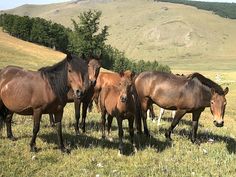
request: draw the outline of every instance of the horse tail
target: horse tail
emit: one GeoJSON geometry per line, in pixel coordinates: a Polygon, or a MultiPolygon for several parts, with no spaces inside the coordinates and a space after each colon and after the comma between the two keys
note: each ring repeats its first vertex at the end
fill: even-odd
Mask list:
{"type": "Polygon", "coordinates": [[[142,122],[141,120],[142,116],[142,112],[141,105],[137,92],[135,85],[135,82],[133,82],[133,84],[132,88],[133,94],[135,105],[135,120],[137,132],[141,134],[142,132],[142,122]]]}

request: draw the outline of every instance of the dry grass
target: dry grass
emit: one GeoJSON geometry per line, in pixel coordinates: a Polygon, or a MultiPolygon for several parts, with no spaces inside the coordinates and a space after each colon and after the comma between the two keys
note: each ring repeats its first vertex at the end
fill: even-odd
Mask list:
{"type": "Polygon", "coordinates": [[[64,54],[54,51],[51,49],[41,46],[27,42],[17,39],[5,33],[0,30],[0,68],[4,67],[8,65],[16,65],[20,66],[25,67],[28,69],[37,69],[42,66],[49,65],[55,63],[60,60],[64,57],[64,54]]]}
{"type": "Polygon", "coordinates": [[[184,70],[188,69],[212,71],[217,70],[236,70],[236,52],[235,48],[236,44],[236,20],[231,20],[217,16],[208,11],[200,10],[190,6],[159,2],[154,2],[150,0],[134,0],[98,1],[88,0],[75,3],[63,3],[54,5],[36,6],[24,6],[7,12],[23,15],[27,14],[33,16],[39,16],[68,26],[72,25],[70,18],[76,19],[80,12],[91,9],[101,10],[103,14],[101,20],[101,25],[109,25],[109,32],[108,43],[126,53],[127,56],[135,59],[156,60],[169,65],[174,69],[180,69],[184,70]],[[214,63],[212,66],[210,63],[214,63]]]}

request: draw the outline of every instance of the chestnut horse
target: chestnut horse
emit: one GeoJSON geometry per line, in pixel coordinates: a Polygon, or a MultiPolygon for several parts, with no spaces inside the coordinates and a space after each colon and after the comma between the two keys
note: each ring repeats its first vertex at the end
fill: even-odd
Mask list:
{"type": "Polygon", "coordinates": [[[165,134],[167,139],[171,140],[171,132],[176,126],[179,122],[182,117],[187,113],[192,113],[192,132],[191,141],[194,142],[196,141],[199,117],[206,107],[210,107],[211,112],[214,118],[214,122],[215,126],[220,127],[224,126],[224,116],[226,104],[226,100],[225,96],[229,91],[228,86],[223,90],[221,86],[209,79],[198,73],[194,73],[186,77],[180,77],[173,74],[166,73],[160,72],[143,72],[136,77],[135,84],[136,90],[140,100],[142,112],[144,127],[144,132],[149,136],[149,132],[147,128],[146,119],[147,115],[146,112],[150,105],[150,104],[154,103],[161,107],[165,109],[172,110],[177,110],[176,114],[170,127],[165,134]]]}
{"type": "Polygon", "coordinates": [[[67,102],[67,94],[70,88],[71,88],[76,96],[83,94],[89,85],[88,70],[86,63],[82,60],[74,56],[67,55],[65,59],[55,65],[42,68],[38,71],[29,71],[19,67],[9,66],[1,70],[0,75],[0,117],[2,122],[4,118],[7,128],[7,138],[13,138],[11,127],[11,122],[12,114],[15,113],[23,115],[33,115],[33,135],[30,144],[31,151],[37,151],[36,144],[36,140],[37,134],[40,128],[40,122],[42,114],[46,114],[51,113],[55,115],[55,121],[57,124],[57,132],[59,143],[59,147],[62,152],[69,152],[64,146],[63,142],[61,121],[63,116],[63,109],[67,102]]]}
{"type": "Polygon", "coordinates": [[[99,101],[101,112],[102,133],[102,137],[105,138],[105,130],[106,114],[108,114],[108,133],[110,132],[110,128],[112,119],[114,117],[116,117],[118,125],[119,131],[119,153],[123,154],[123,133],[122,122],[124,118],[128,119],[129,127],[129,131],[132,145],[135,149],[134,136],[134,130],[133,126],[134,120],[139,123],[140,127],[137,127],[138,131],[140,131],[141,127],[141,118],[138,110],[137,109],[138,107],[136,106],[137,102],[135,99],[138,95],[134,95],[132,88],[132,77],[134,76],[128,77],[121,73],[120,77],[120,81],[118,85],[112,85],[102,88],[99,97],[99,101]]]}
{"type": "MultiPolygon", "coordinates": [[[[119,73],[111,72],[99,72],[96,83],[95,87],[89,89],[88,94],[87,93],[84,99],[83,97],[82,103],[83,101],[82,114],[82,131],[85,132],[85,123],[86,119],[87,109],[89,105],[93,101],[96,103],[98,111],[99,110],[100,110],[98,102],[98,98],[102,88],[113,85],[118,85],[121,79],[120,75],[119,73]]],[[[130,71],[128,70],[124,72],[124,74],[125,76],[131,78],[131,75],[134,74],[130,71]]],[[[78,125],[80,117],[77,117],[76,126],[76,132],[79,133],[78,125]]],[[[75,110],[80,110],[78,109],[77,109],[75,110]]],[[[79,115],[78,113],[77,115],[79,115]]]]}

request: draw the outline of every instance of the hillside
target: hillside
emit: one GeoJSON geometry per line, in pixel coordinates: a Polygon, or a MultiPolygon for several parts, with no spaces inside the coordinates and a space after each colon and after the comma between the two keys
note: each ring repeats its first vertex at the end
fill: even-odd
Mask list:
{"type": "Polygon", "coordinates": [[[169,65],[174,69],[181,69],[206,70],[236,70],[236,51],[234,46],[236,46],[236,20],[232,20],[220,17],[208,11],[200,10],[194,7],[176,4],[161,2],[155,2],[148,0],[129,0],[131,1],[119,0],[114,1],[106,0],[101,0],[97,1],[93,0],[87,0],[45,5],[25,5],[6,12],[21,15],[37,16],[57,22],[67,26],[71,27],[71,18],[76,19],[79,13],[85,10],[92,9],[101,10],[103,13],[101,21],[101,25],[108,25],[110,35],[108,38],[108,43],[115,47],[125,52],[127,56],[136,59],[157,60],[169,65]]]}
{"type": "Polygon", "coordinates": [[[62,59],[63,59],[64,55],[63,53],[57,52],[45,47],[34,44],[20,40],[11,36],[6,33],[2,32],[1,28],[0,30],[0,68],[4,67],[11,64],[12,65],[16,65],[24,67],[28,69],[33,69],[35,70],[41,68],[39,67],[50,65],[57,62],[62,59]]]}

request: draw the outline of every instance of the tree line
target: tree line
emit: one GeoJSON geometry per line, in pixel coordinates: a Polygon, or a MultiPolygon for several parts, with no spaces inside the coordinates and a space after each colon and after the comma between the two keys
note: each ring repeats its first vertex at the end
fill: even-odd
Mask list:
{"type": "Polygon", "coordinates": [[[216,14],[220,16],[225,18],[236,19],[236,3],[232,3],[214,2],[205,2],[199,1],[181,0],[155,0],[153,1],[158,1],[174,3],[182,4],[187,5],[193,6],[199,8],[197,9],[209,10],[207,11],[212,11],[216,14]]]}
{"type": "Polygon", "coordinates": [[[169,66],[160,64],[156,61],[148,61],[140,60],[136,62],[133,60],[126,57],[124,53],[115,48],[110,45],[105,44],[108,35],[109,35],[107,26],[100,27],[99,22],[102,13],[100,11],[96,11],[88,10],[90,11],[82,12],[78,17],[78,22],[72,19],[73,29],[66,28],[62,25],[40,18],[31,18],[27,16],[20,16],[8,14],[0,14],[0,26],[8,33],[13,36],[29,42],[35,43],[49,47],[62,52],[68,53],[68,52],[76,54],[79,56],[84,55],[87,57],[92,56],[101,56],[102,64],[104,68],[118,72],[123,71],[129,69],[137,73],[149,70],[156,71],[171,72],[170,68],[169,66]]]}

